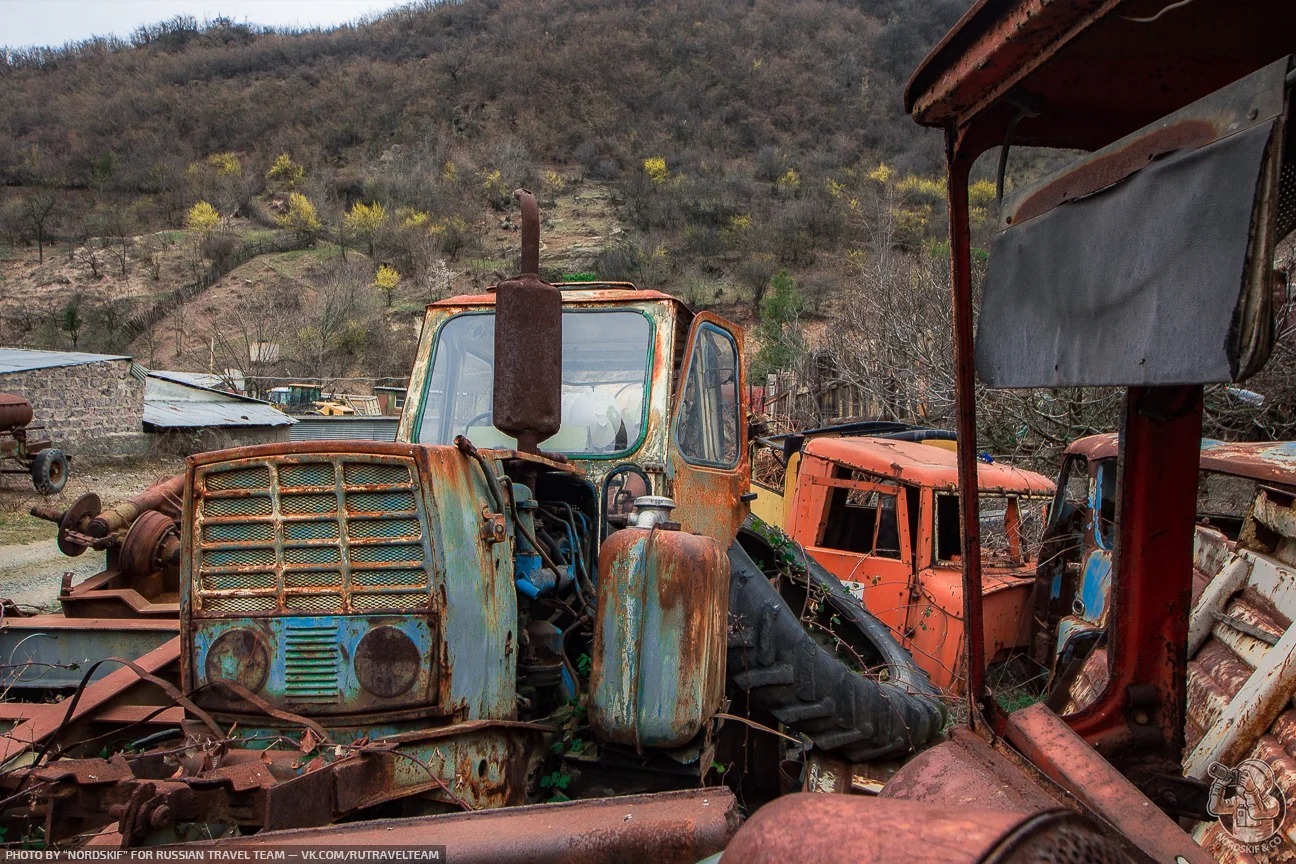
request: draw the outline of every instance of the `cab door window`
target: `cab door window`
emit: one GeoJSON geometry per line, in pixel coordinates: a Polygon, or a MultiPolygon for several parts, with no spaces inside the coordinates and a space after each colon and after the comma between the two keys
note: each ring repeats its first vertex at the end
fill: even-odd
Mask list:
{"type": "Polygon", "coordinates": [[[733,338],[725,331],[710,324],[702,324],[698,331],[683,391],[682,403],[677,422],[676,439],[681,455],[691,464],[728,468],[736,467],[739,457],[739,432],[738,351],[733,338]]]}

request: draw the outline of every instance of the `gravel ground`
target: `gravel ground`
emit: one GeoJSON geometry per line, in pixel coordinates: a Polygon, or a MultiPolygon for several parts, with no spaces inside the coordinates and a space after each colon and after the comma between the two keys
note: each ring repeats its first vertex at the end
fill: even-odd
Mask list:
{"type": "Polygon", "coordinates": [[[36,494],[22,476],[0,474],[0,598],[9,598],[20,605],[47,608],[55,607],[62,576],[67,571],[74,572],[74,581],[79,581],[104,569],[104,554],[90,551],[76,558],[63,557],[54,542],[57,531],[55,524],[31,517],[27,511],[36,503],[62,510],[88,491],[98,493],[105,506],[131,496],[157,481],[183,470],[183,460],[171,459],[129,463],[73,464],[68,484],[60,495],[47,497],[36,494]]]}

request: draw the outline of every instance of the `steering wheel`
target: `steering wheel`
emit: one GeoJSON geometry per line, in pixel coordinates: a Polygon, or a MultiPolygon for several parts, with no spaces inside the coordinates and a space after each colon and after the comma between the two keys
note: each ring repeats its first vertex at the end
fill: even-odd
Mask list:
{"type": "Polygon", "coordinates": [[[473,426],[478,425],[478,422],[484,420],[491,420],[493,416],[493,410],[487,410],[471,418],[465,425],[462,434],[468,436],[470,430],[473,426]]]}

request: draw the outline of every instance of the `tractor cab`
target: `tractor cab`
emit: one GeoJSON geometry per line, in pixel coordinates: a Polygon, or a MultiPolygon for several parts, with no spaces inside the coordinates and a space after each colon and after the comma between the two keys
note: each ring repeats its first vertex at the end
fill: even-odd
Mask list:
{"type": "MultiPolygon", "coordinates": [[[[695,314],[677,298],[626,283],[558,283],[562,313],[557,332],[520,332],[512,350],[525,359],[541,340],[561,344],[561,393],[557,431],[538,443],[543,452],[580,471],[584,483],[597,490],[601,537],[625,522],[636,498],[665,495],[677,503],[673,517],[686,529],[730,543],[746,514],[745,497],[749,484],[742,332],[731,323],[707,313],[695,314]]],[[[493,409],[496,362],[496,292],[452,298],[429,306],[397,440],[420,444],[451,444],[461,435],[482,449],[515,450],[518,439],[496,427],[493,409]]]]}

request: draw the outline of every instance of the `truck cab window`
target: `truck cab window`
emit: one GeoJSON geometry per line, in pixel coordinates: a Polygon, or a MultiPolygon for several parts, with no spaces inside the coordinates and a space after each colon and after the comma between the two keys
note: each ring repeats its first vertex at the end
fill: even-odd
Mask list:
{"type": "Polygon", "coordinates": [[[737,373],[738,360],[736,343],[728,333],[710,324],[704,324],[699,328],[685,385],[676,434],[678,445],[683,456],[689,463],[729,468],[737,464],[739,455],[739,399],[737,373]]]}

